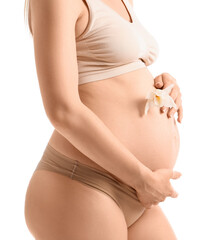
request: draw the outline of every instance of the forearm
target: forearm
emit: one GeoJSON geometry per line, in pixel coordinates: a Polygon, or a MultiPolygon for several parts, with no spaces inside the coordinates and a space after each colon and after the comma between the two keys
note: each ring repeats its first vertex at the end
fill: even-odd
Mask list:
{"type": "Polygon", "coordinates": [[[96,163],[120,179],[127,184],[135,188],[137,186],[137,182],[141,181],[141,177],[148,172],[151,171],[137,159],[118,139],[96,114],[95,114],[87,107],[83,104],[79,104],[79,107],[74,111],[67,111],[64,113],[62,113],[62,117],[58,118],[53,124],[56,130],[62,135],[73,145],[81,152],[96,163]]]}

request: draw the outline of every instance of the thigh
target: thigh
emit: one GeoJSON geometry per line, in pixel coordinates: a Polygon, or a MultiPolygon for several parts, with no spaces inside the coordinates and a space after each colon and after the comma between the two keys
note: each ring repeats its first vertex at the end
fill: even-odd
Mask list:
{"type": "Polygon", "coordinates": [[[111,197],[103,192],[78,181],[73,180],[65,176],[58,173],[42,170],[37,170],[31,178],[27,191],[25,201],[25,217],[26,223],[30,231],[36,240],[67,240],[71,239],[78,240],[84,239],[89,240],[127,240],[127,226],[122,211],[111,197]]]}
{"type": "Polygon", "coordinates": [[[147,240],[177,240],[177,239],[173,230],[167,218],[159,205],[153,205],[151,209],[146,209],[143,215],[132,225],[128,228],[128,240],[142,240],[140,239],[147,240]]]}

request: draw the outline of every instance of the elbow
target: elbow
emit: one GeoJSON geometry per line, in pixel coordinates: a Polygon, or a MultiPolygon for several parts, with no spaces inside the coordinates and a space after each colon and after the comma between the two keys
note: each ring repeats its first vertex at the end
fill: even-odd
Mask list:
{"type": "Polygon", "coordinates": [[[81,109],[82,104],[80,103],[79,103],[72,106],[63,106],[55,107],[48,115],[48,117],[51,123],[55,128],[55,129],[59,129],[60,127],[64,128],[63,127],[68,125],[68,127],[72,125],[76,118],[77,120],[78,118],[78,116],[81,109]]]}

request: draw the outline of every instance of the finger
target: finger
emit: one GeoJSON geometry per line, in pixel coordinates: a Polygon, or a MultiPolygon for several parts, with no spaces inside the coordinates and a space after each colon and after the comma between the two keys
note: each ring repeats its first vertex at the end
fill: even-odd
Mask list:
{"type": "MultiPolygon", "coordinates": [[[[162,90],[166,88],[172,84],[174,82],[169,81],[166,79],[163,81],[163,85],[162,90]]],[[[176,87],[174,85],[174,87],[172,89],[176,87]]],[[[172,91],[172,90],[171,89],[171,91],[172,91]]],[[[170,93],[169,92],[169,94],[170,94],[170,93]]]]}
{"type": "Polygon", "coordinates": [[[162,81],[164,86],[163,89],[167,87],[173,83],[175,83],[176,86],[176,79],[173,77],[168,73],[163,73],[162,76],[162,81]]]}
{"type": "MultiPolygon", "coordinates": [[[[178,111],[177,109],[173,107],[171,108],[163,106],[163,107],[160,108],[160,112],[162,113],[167,112],[168,117],[172,117],[173,114],[178,111]]],[[[176,104],[179,109],[180,103],[179,102],[180,100],[179,99],[175,99],[175,101],[174,101],[176,104]]]]}
{"type": "Polygon", "coordinates": [[[178,193],[174,190],[171,192],[170,192],[169,196],[173,198],[174,198],[178,197],[178,193]]]}
{"type": "Polygon", "coordinates": [[[174,85],[174,86],[171,90],[170,94],[169,94],[172,98],[174,100],[178,97],[179,93],[181,95],[179,88],[177,85],[174,85]]]}
{"type": "Polygon", "coordinates": [[[167,116],[168,115],[169,118],[171,118],[178,110],[173,107],[171,109],[170,107],[170,111],[169,109],[167,116]]]}
{"type": "Polygon", "coordinates": [[[177,179],[181,176],[183,175],[181,173],[177,171],[173,171],[171,175],[171,179],[177,179]]]}
{"type": "Polygon", "coordinates": [[[172,113],[173,115],[177,110],[179,107],[181,99],[181,94],[177,86],[174,86],[171,91],[170,94],[169,94],[174,101],[177,106],[177,109],[173,107],[169,109],[167,115],[169,116],[167,117],[172,117],[172,113]]]}
{"type": "Polygon", "coordinates": [[[154,80],[154,86],[157,88],[162,88],[163,86],[162,75],[157,76],[154,80]]]}
{"type": "Polygon", "coordinates": [[[180,95],[180,93],[177,98],[175,100],[175,104],[176,104],[178,109],[173,108],[175,107],[170,108],[167,114],[169,118],[173,116],[178,110],[181,105],[182,101],[180,95]]]}
{"type": "Polygon", "coordinates": [[[168,112],[166,111],[170,108],[164,106],[160,108],[161,113],[168,112]]]}
{"type": "Polygon", "coordinates": [[[170,110],[168,112],[167,116],[170,118],[177,112],[177,109],[176,109],[174,107],[170,108],[170,110]]]}
{"type": "Polygon", "coordinates": [[[178,113],[178,119],[177,119],[179,123],[181,123],[183,116],[183,109],[182,104],[177,111],[178,113]]]}
{"type": "Polygon", "coordinates": [[[159,202],[163,202],[165,200],[166,196],[167,195],[163,195],[159,200],[159,202]]]}

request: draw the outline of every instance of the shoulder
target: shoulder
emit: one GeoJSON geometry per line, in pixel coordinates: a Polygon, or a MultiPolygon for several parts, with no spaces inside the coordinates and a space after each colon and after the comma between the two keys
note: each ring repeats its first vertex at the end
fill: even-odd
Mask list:
{"type": "Polygon", "coordinates": [[[31,23],[32,29],[35,22],[40,24],[38,25],[42,25],[46,23],[50,24],[58,24],[56,23],[63,25],[63,23],[70,23],[73,25],[76,23],[77,19],[81,16],[83,9],[83,0],[67,0],[69,1],[63,0],[29,0],[29,4],[31,23]]]}
{"type": "Polygon", "coordinates": [[[49,14],[56,13],[60,14],[63,10],[66,14],[67,10],[71,16],[74,17],[79,16],[81,13],[83,9],[83,0],[67,0],[69,1],[63,0],[31,0],[29,1],[31,10],[40,10],[38,11],[39,13],[43,12],[47,15],[49,14]]]}

